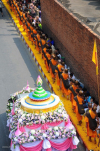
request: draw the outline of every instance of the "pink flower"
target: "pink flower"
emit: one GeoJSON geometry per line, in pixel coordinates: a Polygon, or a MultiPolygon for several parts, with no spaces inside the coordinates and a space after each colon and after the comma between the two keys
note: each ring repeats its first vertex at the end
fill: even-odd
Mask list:
{"type": "Polygon", "coordinates": [[[44,119],[42,122],[43,123],[45,123],[44,119]]]}
{"type": "Polygon", "coordinates": [[[28,139],[28,143],[29,142],[32,140],[28,139]]]}
{"type": "Polygon", "coordinates": [[[41,141],[42,139],[42,137],[40,136],[41,141]]]}
{"type": "Polygon", "coordinates": [[[17,142],[19,142],[19,144],[21,144],[21,140],[17,142]]]}
{"type": "Polygon", "coordinates": [[[66,129],[64,129],[64,133],[66,133],[66,129]]]}
{"type": "Polygon", "coordinates": [[[39,140],[41,137],[42,136],[38,136],[39,140]]]}
{"type": "Polygon", "coordinates": [[[54,119],[53,122],[56,122],[56,119],[54,119]]]}
{"type": "Polygon", "coordinates": [[[28,133],[26,132],[25,131],[25,136],[28,137],[28,133]]]}
{"type": "Polygon", "coordinates": [[[39,119],[38,121],[40,125],[41,121],[41,120],[39,119]]]}
{"type": "Polygon", "coordinates": [[[53,136],[51,137],[55,139],[55,136],[53,136]]]}
{"type": "Polygon", "coordinates": [[[52,132],[51,132],[48,134],[52,136],[52,132]]]}
{"type": "Polygon", "coordinates": [[[50,140],[50,136],[48,136],[48,140],[50,140]]]}
{"type": "Polygon", "coordinates": [[[50,131],[53,129],[50,127],[49,130],[50,131]]]}
{"type": "Polygon", "coordinates": [[[62,135],[63,139],[65,136],[66,135],[62,135]]]}
{"type": "Polygon", "coordinates": [[[40,120],[40,116],[38,116],[39,121],[40,120]]]}

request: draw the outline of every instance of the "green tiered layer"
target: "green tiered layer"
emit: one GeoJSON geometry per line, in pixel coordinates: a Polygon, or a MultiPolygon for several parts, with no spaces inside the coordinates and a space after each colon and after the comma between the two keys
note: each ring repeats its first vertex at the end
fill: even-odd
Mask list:
{"type": "Polygon", "coordinates": [[[46,91],[40,86],[39,85],[37,89],[36,87],[36,89],[32,95],[34,97],[39,98],[43,97],[42,98],[47,96],[48,95],[46,91]]]}

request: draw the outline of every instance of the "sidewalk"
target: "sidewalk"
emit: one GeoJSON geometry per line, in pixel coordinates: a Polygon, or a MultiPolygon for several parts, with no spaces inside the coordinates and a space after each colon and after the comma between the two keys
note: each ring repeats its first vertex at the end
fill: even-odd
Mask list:
{"type": "Polygon", "coordinates": [[[100,0],[57,0],[60,2],[68,9],[78,18],[87,25],[96,33],[99,35],[100,35],[100,0]]]}

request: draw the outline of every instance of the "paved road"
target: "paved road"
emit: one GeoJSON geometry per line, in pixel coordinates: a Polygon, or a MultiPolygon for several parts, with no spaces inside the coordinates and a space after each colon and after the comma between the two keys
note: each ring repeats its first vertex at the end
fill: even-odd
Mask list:
{"type": "MultiPolygon", "coordinates": [[[[40,73],[38,70],[38,69],[31,57],[26,47],[23,42],[20,38],[13,24],[12,23],[10,18],[4,7],[3,12],[4,10],[4,16],[3,18],[0,13],[0,17],[0,151],[9,151],[10,139],[8,138],[9,132],[7,127],[6,126],[6,113],[5,115],[7,100],[8,99],[10,94],[15,92],[21,89],[26,85],[27,81],[28,80],[31,87],[33,87],[35,86],[35,82],[37,78],[37,77],[40,73]]],[[[45,80],[43,78],[43,86],[46,90],[50,90],[45,80]]],[[[76,151],[84,151],[84,150],[81,145],[80,143],[76,151]]]]}

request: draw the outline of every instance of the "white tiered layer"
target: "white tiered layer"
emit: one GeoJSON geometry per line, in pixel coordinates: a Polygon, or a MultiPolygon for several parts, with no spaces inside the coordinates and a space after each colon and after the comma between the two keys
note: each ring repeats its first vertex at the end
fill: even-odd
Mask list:
{"type": "Polygon", "coordinates": [[[29,109],[45,109],[50,108],[56,106],[59,102],[60,100],[58,96],[53,94],[52,95],[54,98],[55,99],[51,102],[47,101],[49,102],[42,102],[42,105],[41,103],[36,105],[37,104],[33,105],[35,104],[31,105],[33,104],[27,104],[25,101],[26,97],[27,99],[26,95],[23,99],[22,97],[21,104],[22,106],[29,109]]]}

